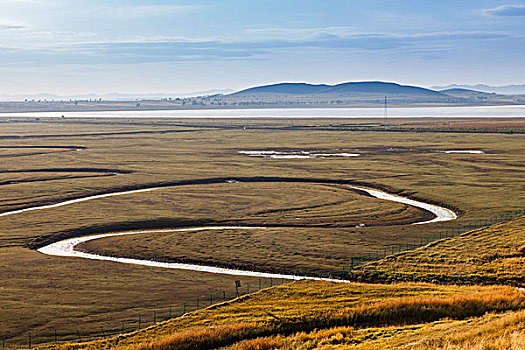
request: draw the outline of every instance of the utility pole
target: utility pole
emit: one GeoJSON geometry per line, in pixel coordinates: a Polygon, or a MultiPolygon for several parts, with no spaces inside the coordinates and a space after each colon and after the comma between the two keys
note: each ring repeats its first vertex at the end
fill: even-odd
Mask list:
{"type": "Polygon", "coordinates": [[[385,95],[384,100],[384,126],[386,129],[386,123],[388,111],[387,108],[387,98],[385,95]]]}

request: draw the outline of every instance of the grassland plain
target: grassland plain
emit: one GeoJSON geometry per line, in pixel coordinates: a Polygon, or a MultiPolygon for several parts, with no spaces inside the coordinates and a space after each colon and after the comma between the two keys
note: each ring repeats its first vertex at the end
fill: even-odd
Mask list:
{"type": "MultiPolygon", "coordinates": [[[[363,196],[339,186],[312,183],[280,184],[222,184],[179,187],[121,197],[108,198],[52,209],[0,217],[1,308],[4,312],[0,330],[12,344],[27,344],[27,332],[32,331],[34,342],[51,340],[53,328],[72,339],[78,327],[83,334],[120,326],[120,321],[170,305],[181,312],[184,302],[194,304],[195,296],[205,300],[213,291],[232,290],[234,277],[178,271],[155,270],[111,263],[47,257],[28,249],[38,243],[72,235],[136,229],[190,226],[206,224],[268,223],[274,220],[287,227],[282,231],[273,228],[264,233],[251,234],[250,245],[243,244],[242,237],[204,236],[175,238],[186,242],[189,253],[178,257],[206,262],[232,258],[223,246],[214,246],[212,241],[227,238],[238,247],[236,264],[282,270],[340,271],[351,255],[383,250],[388,245],[416,240],[428,234],[523,207],[522,186],[523,136],[518,134],[401,133],[324,130],[276,129],[243,130],[234,126],[237,121],[220,121],[220,128],[195,127],[200,121],[185,121],[182,126],[172,125],[181,121],[109,120],[65,120],[16,121],[1,123],[2,161],[0,210],[5,211],[116,190],[214,177],[269,176],[350,180],[420,199],[440,203],[461,213],[457,222],[439,223],[423,226],[401,225],[389,226],[391,220],[407,223],[422,215],[420,211],[363,196]],[[291,150],[325,150],[362,148],[360,158],[265,159],[239,155],[238,150],[286,149],[291,150]],[[487,154],[460,154],[428,153],[428,149],[479,149],[487,154]],[[274,258],[263,266],[253,246],[264,248],[274,258]],[[360,228],[350,227],[356,222],[371,223],[369,227],[360,228]],[[376,213],[375,221],[367,222],[370,214],[361,207],[376,213]],[[201,253],[214,250],[218,257],[201,253]],[[37,147],[35,153],[21,147],[37,147]],[[54,152],[60,145],[71,148],[54,152]],[[390,148],[408,151],[393,152],[390,148]]],[[[170,252],[154,252],[156,237],[148,237],[152,241],[143,247],[150,254],[174,254],[170,252]]],[[[254,287],[259,280],[246,280],[254,287]]],[[[293,123],[316,124],[311,120],[293,123]]]]}
{"type": "Polygon", "coordinates": [[[108,339],[82,344],[70,344],[48,347],[54,349],[209,349],[231,346],[233,349],[314,348],[318,345],[354,345],[393,344],[402,340],[427,338],[432,328],[439,330],[441,335],[450,332],[460,326],[466,331],[465,322],[479,324],[497,320],[514,324],[516,332],[523,328],[524,314],[520,311],[525,305],[525,294],[510,287],[479,287],[439,286],[427,284],[407,284],[377,285],[306,281],[301,281],[269,289],[183,316],[144,330],[108,339]],[[513,316],[500,314],[509,311],[518,311],[513,316]],[[434,323],[446,317],[449,321],[434,323]],[[491,311],[494,316],[482,316],[491,311]]]}

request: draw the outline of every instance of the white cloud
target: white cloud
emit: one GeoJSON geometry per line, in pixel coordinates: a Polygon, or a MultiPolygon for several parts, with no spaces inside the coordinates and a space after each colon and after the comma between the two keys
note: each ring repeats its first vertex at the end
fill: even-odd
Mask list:
{"type": "Polygon", "coordinates": [[[304,39],[313,38],[321,36],[331,36],[344,37],[352,35],[355,33],[355,28],[348,26],[336,26],[332,27],[325,27],[303,28],[254,28],[246,30],[245,33],[251,36],[263,37],[266,39],[304,39]]]}
{"type": "Polygon", "coordinates": [[[132,19],[146,17],[169,16],[184,14],[196,10],[199,6],[187,5],[143,5],[139,6],[108,7],[100,7],[87,11],[98,16],[115,18],[116,19],[123,19],[127,20],[132,19]]]}
{"type": "Polygon", "coordinates": [[[0,30],[15,30],[26,29],[30,28],[30,26],[24,23],[15,21],[7,20],[1,20],[0,18],[0,30]]]}
{"type": "Polygon", "coordinates": [[[503,5],[498,7],[490,9],[486,9],[484,12],[485,14],[493,16],[507,17],[524,16],[525,16],[525,6],[513,5],[503,5]]]}

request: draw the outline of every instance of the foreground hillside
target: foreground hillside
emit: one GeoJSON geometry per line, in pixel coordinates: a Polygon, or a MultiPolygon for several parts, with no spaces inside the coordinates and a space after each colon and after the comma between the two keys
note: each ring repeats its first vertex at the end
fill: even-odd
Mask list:
{"type": "Polygon", "coordinates": [[[525,311],[520,311],[497,314],[490,314],[480,317],[463,320],[445,320],[423,324],[357,329],[350,327],[336,327],[324,330],[315,330],[311,332],[299,332],[289,336],[276,336],[244,341],[227,348],[248,350],[263,349],[355,349],[368,350],[387,349],[406,350],[429,349],[452,350],[522,349],[525,342],[525,311]]]}
{"type": "Polygon", "coordinates": [[[423,281],[445,283],[478,284],[505,284],[523,286],[525,282],[525,216],[508,222],[468,232],[458,237],[445,239],[432,243],[416,250],[400,253],[366,265],[354,273],[354,278],[377,281],[423,281]]]}
{"type": "Polygon", "coordinates": [[[297,281],[290,284],[272,288],[180,317],[143,330],[109,339],[81,344],[64,345],[54,348],[65,349],[210,349],[230,346],[247,349],[276,348],[283,346],[312,348],[305,343],[320,345],[324,343],[359,344],[363,346],[381,341],[390,342],[400,337],[420,338],[427,336],[434,328],[436,332],[447,333],[467,323],[463,320],[499,330],[502,323],[512,324],[504,329],[521,329],[525,316],[522,312],[502,315],[507,311],[516,311],[525,308],[525,293],[511,287],[441,286],[425,284],[376,285],[311,281],[297,281]],[[448,322],[437,322],[446,318],[448,322]],[[490,318],[486,313],[494,313],[490,318]]]}

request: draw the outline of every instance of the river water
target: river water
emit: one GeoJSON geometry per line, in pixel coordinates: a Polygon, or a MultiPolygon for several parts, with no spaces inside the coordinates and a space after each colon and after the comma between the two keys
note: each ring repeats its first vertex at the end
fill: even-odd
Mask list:
{"type": "MultiPolygon", "coordinates": [[[[182,110],[99,111],[69,112],[38,112],[16,113],[0,113],[0,117],[28,117],[32,118],[59,117],[63,115],[68,118],[282,118],[384,118],[384,108],[267,108],[265,109],[218,109],[182,110]]],[[[388,108],[388,118],[445,117],[481,117],[485,118],[508,117],[525,117],[525,105],[506,106],[424,107],[388,108]]]]}
{"type": "MultiPolygon", "coordinates": [[[[256,271],[249,271],[201,265],[176,263],[169,263],[147,260],[106,256],[78,251],[75,248],[78,244],[101,238],[148,233],[175,232],[205,230],[222,230],[226,229],[230,230],[247,229],[264,229],[264,227],[204,227],[200,228],[193,228],[166,230],[143,231],[110,233],[73,238],[53,243],[37,250],[40,252],[47,255],[67,257],[75,257],[96,260],[101,260],[154,267],[189,270],[230,275],[239,275],[257,277],[291,279],[293,280],[307,278],[312,279],[320,279],[311,277],[281,274],[267,273],[256,271]]],[[[376,198],[407,204],[427,210],[433,213],[436,217],[430,220],[413,223],[416,224],[426,224],[441,221],[447,221],[456,219],[457,215],[451,210],[439,206],[410,199],[394,195],[381,191],[363,187],[351,186],[352,188],[364,191],[376,198]]],[[[41,210],[60,207],[61,206],[74,204],[82,201],[93,200],[110,196],[118,196],[132,194],[139,192],[158,190],[162,189],[153,187],[143,189],[105,194],[93,196],[57,203],[53,205],[40,206],[9,212],[2,213],[4,216],[9,215],[21,214],[25,211],[34,210],[41,210]]]]}

